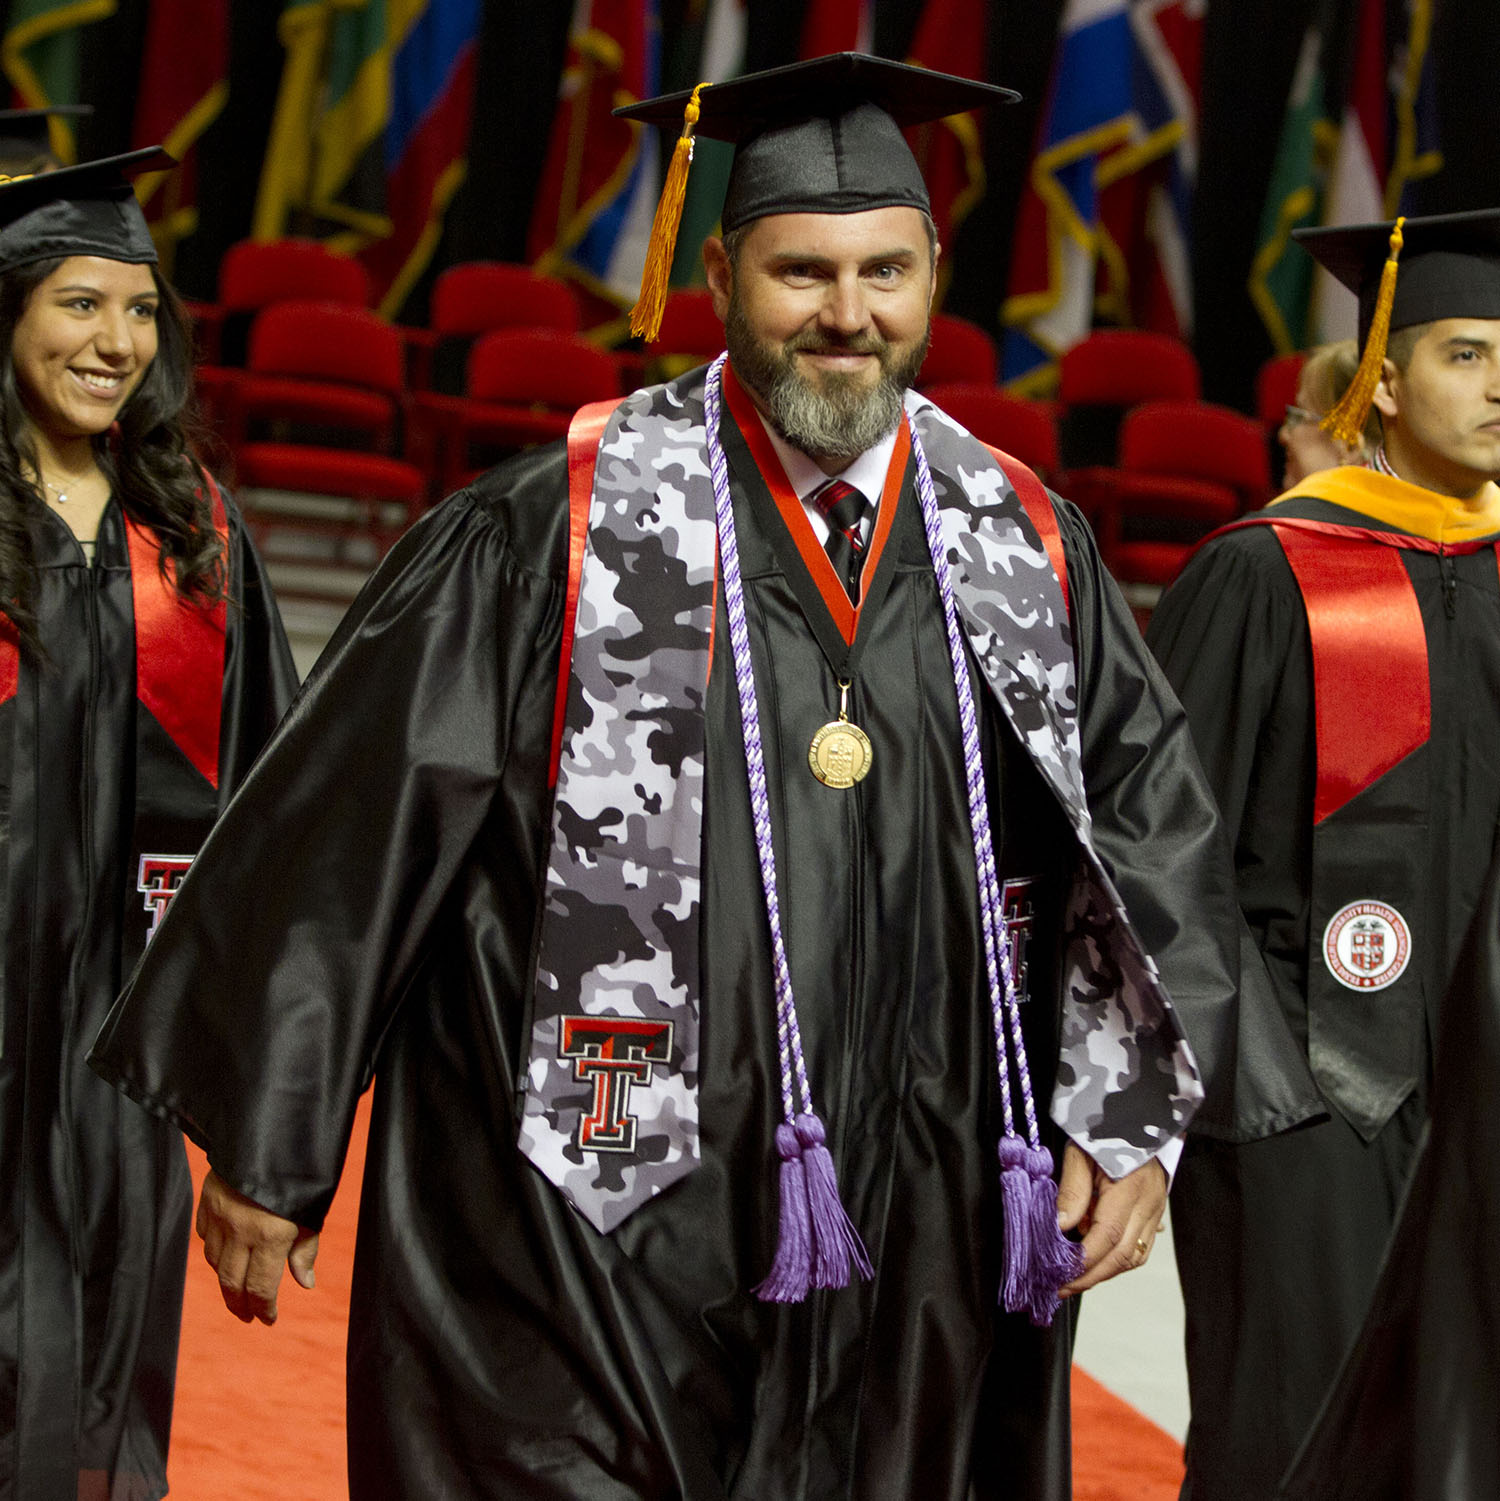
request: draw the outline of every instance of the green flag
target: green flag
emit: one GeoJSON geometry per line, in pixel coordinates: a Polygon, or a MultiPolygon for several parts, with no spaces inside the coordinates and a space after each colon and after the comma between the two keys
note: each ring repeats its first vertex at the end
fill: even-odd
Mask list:
{"type": "MultiPolygon", "coordinates": [[[[717,230],[734,154],[733,144],[703,137],[696,139],[671,277],[672,286],[702,284],[704,280],[701,253],[702,241],[717,230]]],[[[700,0],[702,42],[697,59],[697,74],[686,86],[699,82],[721,83],[737,76],[742,68],[745,48],[746,0],[700,0]]]]}
{"type": "Polygon", "coordinates": [[[383,138],[391,107],[391,61],[427,0],[286,0],[278,25],[286,59],[257,200],[253,232],[256,239],[272,239],[285,234],[311,234],[324,238],[333,250],[352,254],[392,232],[386,207],[383,138]]]}
{"type": "MultiPolygon", "coordinates": [[[[27,108],[79,103],[79,27],[112,15],[116,8],[115,0],[12,0],[4,34],[0,41],[0,66],[27,108]]],[[[54,116],[48,123],[53,153],[67,164],[75,160],[75,145],[71,124],[54,116]]]]}
{"type": "Polygon", "coordinates": [[[1314,267],[1313,261],[1290,241],[1292,229],[1318,223],[1330,160],[1337,143],[1337,127],[1328,116],[1324,42],[1327,28],[1323,18],[1314,18],[1304,37],[1284,117],[1249,280],[1249,294],[1278,354],[1305,347],[1314,267]]]}

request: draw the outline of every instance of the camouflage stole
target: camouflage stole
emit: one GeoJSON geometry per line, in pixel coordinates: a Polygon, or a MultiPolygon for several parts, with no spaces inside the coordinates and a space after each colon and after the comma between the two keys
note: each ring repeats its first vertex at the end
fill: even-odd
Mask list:
{"type": "MultiPolygon", "coordinates": [[[[700,853],[704,774],[704,714],[716,562],[714,499],[706,463],[701,374],[628,397],[608,421],[596,466],[541,925],[520,1148],[594,1226],[605,1232],[697,1165],[700,853]]],[[[1069,908],[1062,1050],[1052,1116],[1114,1176],[1142,1164],[1185,1124],[1202,1093],[1191,1058],[1157,976],[1092,845],[1082,781],[1071,639],[1061,587],[1013,489],[989,451],[923,397],[908,396],[908,414],[929,458],[964,629],[987,686],[1066,811],[1081,846],[1080,874],[1069,908]],[[1129,1108],[1104,1100],[1129,1083],[1129,1108]]]]}
{"type": "Polygon", "coordinates": [[[1083,780],[1072,635],[1061,585],[1011,483],[990,451],[926,398],[908,393],[907,414],[926,452],[942,517],[946,552],[965,635],[992,696],[1061,805],[1078,841],[1080,860],[1066,915],[1060,1059],[1050,1109],[1053,1120],[1113,1178],[1139,1167],[1185,1128],[1204,1096],[1196,1065],[1153,961],[1133,928],[1119,893],[1094,848],[1083,780]]]}

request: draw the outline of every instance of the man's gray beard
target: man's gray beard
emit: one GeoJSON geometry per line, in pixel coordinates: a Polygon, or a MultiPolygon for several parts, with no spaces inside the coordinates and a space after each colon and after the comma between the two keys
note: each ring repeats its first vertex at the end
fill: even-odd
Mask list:
{"type": "Polygon", "coordinates": [[[737,297],[731,296],[725,320],[726,346],[737,375],[763,398],[775,429],[793,446],[814,458],[851,461],[875,445],[895,429],[903,413],[905,392],[914,380],[927,350],[927,337],[898,365],[888,365],[889,346],[882,341],[794,337],[779,354],[771,351],[750,331],[737,297]],[[835,348],[876,354],[881,363],[881,376],[873,390],[867,390],[853,375],[825,374],[821,389],[809,383],[795,366],[795,352],[802,347],[835,348]]]}

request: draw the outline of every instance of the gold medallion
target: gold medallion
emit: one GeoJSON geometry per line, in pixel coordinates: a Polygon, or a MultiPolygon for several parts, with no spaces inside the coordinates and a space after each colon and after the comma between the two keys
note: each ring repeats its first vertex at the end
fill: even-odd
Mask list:
{"type": "Polygon", "coordinates": [[[873,749],[869,739],[862,729],[848,719],[846,708],[849,682],[840,681],[841,701],[839,718],[824,725],[814,735],[809,748],[808,758],[811,771],[824,785],[841,790],[850,788],[868,774],[873,760],[873,749]]]}

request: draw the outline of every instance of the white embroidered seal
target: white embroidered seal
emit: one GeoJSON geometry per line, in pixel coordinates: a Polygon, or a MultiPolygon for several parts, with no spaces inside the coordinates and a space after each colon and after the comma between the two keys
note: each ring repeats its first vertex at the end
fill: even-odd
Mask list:
{"type": "Polygon", "coordinates": [[[1346,904],[1329,921],[1323,936],[1323,954],[1328,970],[1338,982],[1348,988],[1361,991],[1382,990],[1396,981],[1407,967],[1411,954],[1411,934],[1407,922],[1396,909],[1379,901],[1363,900],[1346,904]]]}

